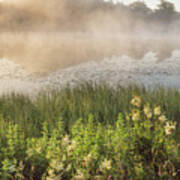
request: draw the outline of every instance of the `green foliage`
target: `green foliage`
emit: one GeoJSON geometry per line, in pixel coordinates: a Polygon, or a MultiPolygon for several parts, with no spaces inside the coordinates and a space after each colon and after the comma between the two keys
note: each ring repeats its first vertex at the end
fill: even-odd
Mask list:
{"type": "Polygon", "coordinates": [[[180,145],[175,137],[177,123],[166,117],[162,107],[157,104],[153,105],[138,96],[133,96],[133,98],[129,103],[129,108],[127,112],[117,114],[116,121],[112,119],[105,122],[97,121],[94,114],[90,114],[85,118],[80,118],[70,126],[67,133],[64,119],[58,118],[52,123],[47,117],[39,126],[39,136],[25,136],[20,124],[8,122],[1,118],[3,132],[0,137],[0,179],[6,180],[13,179],[23,180],[28,179],[40,180],[69,179],[123,179],[136,180],[178,179],[180,173],[179,169],[180,165],[180,145]]]}
{"type": "MultiPolygon", "coordinates": [[[[44,92],[45,93],[40,94],[35,98],[14,94],[0,97],[0,117],[0,128],[2,133],[6,128],[7,122],[18,124],[20,129],[24,132],[25,137],[37,137],[41,136],[42,126],[43,122],[47,122],[50,129],[55,127],[60,116],[62,119],[64,130],[68,133],[71,127],[79,118],[86,119],[88,118],[89,114],[93,114],[94,118],[94,121],[99,122],[104,124],[115,124],[119,113],[122,113],[125,117],[126,113],[130,113],[130,101],[133,95],[134,94],[141,95],[143,104],[144,103],[148,102],[151,107],[156,105],[160,105],[162,109],[166,114],[167,118],[177,121],[177,129],[180,129],[179,123],[180,119],[180,93],[174,89],[165,90],[161,88],[156,90],[148,90],[144,88],[135,86],[125,87],[117,87],[116,90],[109,87],[105,85],[98,85],[94,86],[89,84],[84,84],[72,89],[68,87],[62,90],[56,90],[48,93],[44,92]]],[[[178,132],[177,131],[176,135],[179,140],[180,138],[178,132]]]]}

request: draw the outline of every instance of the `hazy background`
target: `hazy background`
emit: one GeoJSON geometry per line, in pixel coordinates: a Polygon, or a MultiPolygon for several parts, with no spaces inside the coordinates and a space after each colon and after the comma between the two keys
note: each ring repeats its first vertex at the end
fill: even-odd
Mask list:
{"type": "Polygon", "coordinates": [[[153,10],[148,7],[142,2],[137,1],[129,5],[125,5],[119,2],[115,4],[110,1],[106,2],[102,0],[14,0],[7,0],[0,4],[0,58],[7,58],[21,65],[30,72],[38,74],[45,74],[59,69],[91,60],[101,60],[105,57],[110,57],[114,55],[120,56],[124,54],[140,60],[147,52],[152,51],[156,53],[160,61],[170,56],[173,50],[179,49],[180,45],[178,35],[180,24],[180,13],[176,11],[174,5],[166,1],[161,1],[157,8],[153,10]]]}
{"type": "Polygon", "coordinates": [[[71,31],[89,32],[93,33],[94,31],[110,33],[117,32],[115,33],[123,32],[130,33],[144,31],[150,33],[157,33],[170,32],[178,30],[180,23],[180,13],[176,12],[174,4],[167,1],[157,1],[159,3],[156,9],[152,10],[145,4],[141,1],[136,1],[132,3],[127,6],[119,2],[115,4],[110,1],[106,2],[102,0],[45,0],[7,0],[0,4],[0,23],[1,31],[60,31],[64,32],[71,31]]]}

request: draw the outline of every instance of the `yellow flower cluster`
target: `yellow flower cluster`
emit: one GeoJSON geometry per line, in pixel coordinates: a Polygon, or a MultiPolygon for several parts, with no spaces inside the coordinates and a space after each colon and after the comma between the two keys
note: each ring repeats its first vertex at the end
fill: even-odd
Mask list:
{"type": "Polygon", "coordinates": [[[100,170],[110,170],[112,168],[111,161],[106,159],[105,159],[100,166],[100,170]]]}
{"type": "Polygon", "coordinates": [[[167,121],[167,119],[165,115],[161,115],[159,118],[160,121],[163,122],[167,121]]]}
{"type": "Polygon", "coordinates": [[[153,118],[152,117],[152,114],[151,109],[149,104],[146,104],[144,107],[143,111],[144,111],[145,116],[149,119],[153,118]]]}
{"type": "MultiPolygon", "coordinates": [[[[143,112],[146,118],[151,119],[153,116],[158,120],[163,123],[165,123],[166,121],[165,128],[164,126],[166,135],[170,135],[172,132],[172,131],[176,129],[176,124],[172,122],[169,122],[165,115],[163,115],[161,111],[161,107],[159,106],[154,107],[154,109],[151,109],[150,105],[148,104],[146,104],[143,109],[143,112]]],[[[140,108],[142,104],[141,98],[137,96],[134,96],[132,100],[131,99],[131,104],[136,107],[132,110],[132,119],[133,121],[137,121],[141,119],[141,112],[140,108]]],[[[128,117],[126,114],[126,119],[128,119],[128,117]]]]}
{"type": "Polygon", "coordinates": [[[161,115],[161,108],[162,107],[158,106],[154,108],[154,115],[158,116],[161,115]]]}
{"type": "Polygon", "coordinates": [[[169,135],[173,132],[171,131],[176,129],[176,123],[171,122],[167,122],[165,127],[165,131],[166,135],[169,135]]]}
{"type": "Polygon", "coordinates": [[[70,136],[66,135],[65,136],[62,140],[62,146],[66,146],[69,145],[70,142],[69,137],[70,136]]]}
{"type": "Polygon", "coordinates": [[[73,140],[74,141],[70,142],[72,143],[67,146],[67,152],[70,153],[74,150],[75,150],[75,149],[77,145],[76,141],[73,140]]]}
{"type": "Polygon", "coordinates": [[[141,98],[137,96],[134,96],[132,100],[131,99],[131,103],[133,106],[140,107],[141,105],[141,98]]]}
{"type": "Polygon", "coordinates": [[[140,120],[140,111],[138,110],[134,110],[132,113],[132,119],[133,121],[137,121],[140,120]]]}
{"type": "Polygon", "coordinates": [[[91,153],[89,154],[88,155],[84,157],[83,162],[84,167],[85,166],[89,165],[89,164],[93,159],[93,157],[91,153]]]}
{"type": "Polygon", "coordinates": [[[77,175],[73,178],[76,180],[84,180],[85,178],[83,172],[81,170],[77,169],[77,175]]]}

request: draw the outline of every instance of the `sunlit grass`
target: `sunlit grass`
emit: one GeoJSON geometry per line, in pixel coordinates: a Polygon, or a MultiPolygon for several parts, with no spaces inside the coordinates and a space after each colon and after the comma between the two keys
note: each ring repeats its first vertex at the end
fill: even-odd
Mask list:
{"type": "MultiPolygon", "coordinates": [[[[154,93],[138,87],[134,87],[124,88],[129,91],[122,91],[125,89],[117,88],[121,93],[117,96],[117,92],[104,86],[97,86],[93,88],[87,85],[71,90],[68,88],[63,91],[52,92],[48,95],[39,96],[32,103],[28,97],[12,95],[8,97],[4,97],[4,104],[6,101],[6,108],[9,107],[10,113],[16,115],[8,118],[1,116],[0,143],[0,179],[6,180],[15,179],[22,180],[26,179],[45,180],[63,179],[66,180],[88,180],[92,179],[105,180],[121,179],[138,180],[145,179],[149,180],[164,179],[171,179],[178,180],[180,173],[179,169],[180,163],[180,146],[176,134],[178,120],[171,119],[175,115],[171,111],[167,119],[165,108],[158,105],[156,101],[149,103],[146,98],[141,98],[142,94],[152,98],[154,93]],[[112,112],[107,110],[109,106],[117,106],[117,102],[120,108],[116,118],[108,118],[112,112]],[[131,97],[127,107],[121,102],[123,95],[127,98],[131,97]],[[87,106],[92,106],[93,111],[84,111],[87,106]],[[114,93],[119,101],[111,102],[114,93]],[[99,103],[102,105],[100,109],[95,109],[94,105],[99,103]],[[110,95],[105,101],[99,102],[105,95],[110,95]],[[66,113],[61,116],[65,109],[61,109],[61,105],[65,105],[66,113]],[[102,110],[107,111],[106,114],[97,114],[102,110]],[[72,115],[77,112],[77,119],[72,115]],[[72,114],[67,117],[68,111],[72,114]],[[104,91],[106,93],[101,96],[104,91]],[[80,99],[72,99],[76,97],[80,99]],[[94,97],[92,101],[89,100],[94,97]],[[94,98],[99,96],[100,98],[94,98]]],[[[175,91],[171,91],[171,95],[176,94],[175,91]]],[[[164,96],[168,102],[168,96],[164,96]]]]}
{"type": "MultiPolygon", "coordinates": [[[[95,121],[105,124],[114,124],[116,120],[119,113],[125,114],[129,112],[132,105],[131,100],[134,95],[140,96],[142,103],[148,102],[150,107],[155,106],[160,106],[165,113],[167,118],[177,122],[178,126],[178,130],[180,131],[179,123],[180,121],[180,94],[177,90],[173,89],[166,90],[162,88],[154,90],[150,90],[143,87],[134,86],[124,87],[117,87],[117,89],[113,89],[105,85],[105,84],[93,86],[89,84],[84,84],[72,89],[68,87],[62,90],[56,90],[49,92],[44,92],[40,94],[33,100],[29,96],[13,94],[0,97],[0,114],[3,118],[3,121],[8,122],[17,123],[21,127],[24,132],[26,136],[40,136],[41,125],[45,121],[51,124],[52,128],[59,118],[62,118],[67,132],[69,131],[69,129],[76,120],[80,118],[87,119],[90,113],[93,114],[95,121]]],[[[3,124],[1,121],[1,126],[3,124]]]]}

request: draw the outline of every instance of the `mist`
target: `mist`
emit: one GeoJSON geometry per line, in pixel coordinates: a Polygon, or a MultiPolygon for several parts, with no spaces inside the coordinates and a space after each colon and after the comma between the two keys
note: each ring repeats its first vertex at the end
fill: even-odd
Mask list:
{"type": "Polygon", "coordinates": [[[35,0],[7,0],[0,4],[0,54],[0,58],[7,58],[20,65],[29,72],[39,75],[43,75],[64,68],[93,60],[99,61],[107,57],[126,55],[138,60],[142,59],[148,52],[154,52],[160,61],[172,56],[173,51],[180,48],[179,40],[176,35],[180,26],[180,17],[179,13],[175,11],[172,4],[166,2],[156,10],[152,10],[141,2],[136,2],[128,6],[119,3],[115,4],[101,0],[35,0]]]}

